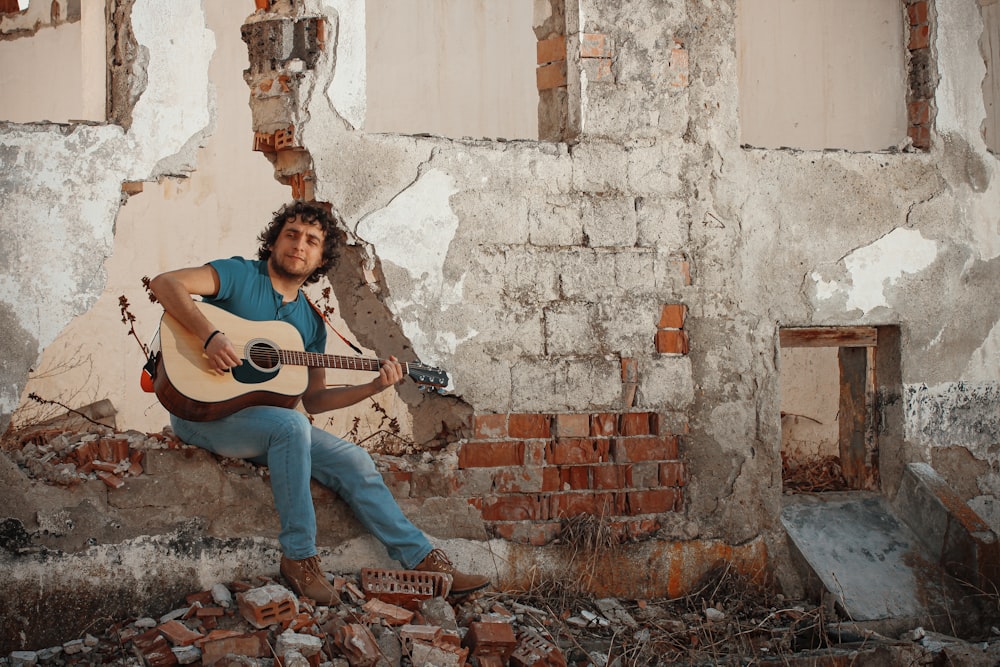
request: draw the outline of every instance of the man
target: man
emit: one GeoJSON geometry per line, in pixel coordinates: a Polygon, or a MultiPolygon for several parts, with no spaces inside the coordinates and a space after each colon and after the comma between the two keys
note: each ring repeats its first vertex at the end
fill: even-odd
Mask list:
{"type": "MultiPolygon", "coordinates": [[[[426,536],[404,516],[367,452],[358,446],[312,426],[305,414],[293,409],[270,406],[250,406],[214,421],[190,421],[171,415],[171,424],[178,438],[223,456],[248,459],[269,466],[273,497],[280,518],[281,572],[295,592],[325,605],[339,604],[339,596],[321,571],[316,548],[316,519],[309,486],[310,476],[334,491],[350,506],[364,526],[385,545],[390,556],[409,569],[452,574],[452,595],[464,595],[488,586],[488,578],[458,571],[441,551],[432,547],[426,536]]],[[[258,261],[236,257],[164,273],[151,280],[149,287],[165,310],[201,341],[210,367],[221,374],[242,364],[234,344],[194,305],[193,294],[248,321],[281,320],[291,323],[301,334],[306,352],[324,353],[326,342],[325,323],[299,289],[318,280],[333,266],[338,250],[338,218],[317,204],[298,202],[284,206],[259,236],[258,261]]],[[[302,405],[312,415],[349,406],[379,393],[404,380],[401,364],[392,356],[380,368],[378,376],[366,384],[327,388],[323,368],[310,368],[302,405]]]]}

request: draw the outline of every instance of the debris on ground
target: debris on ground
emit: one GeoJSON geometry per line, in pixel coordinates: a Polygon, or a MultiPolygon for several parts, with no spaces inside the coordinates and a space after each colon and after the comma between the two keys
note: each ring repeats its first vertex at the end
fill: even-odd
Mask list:
{"type": "MultiPolygon", "coordinates": [[[[193,665],[283,667],[464,667],[623,667],[672,664],[693,665],[781,665],[950,664],[974,666],[1000,664],[1000,629],[976,642],[915,628],[899,638],[886,637],[836,616],[829,608],[788,599],[724,567],[707,574],[695,591],[681,598],[648,600],[597,599],[578,592],[574,582],[547,582],[530,591],[480,592],[463,599],[449,598],[447,587],[426,573],[373,569],[327,575],[343,599],[337,607],[324,607],[297,596],[280,580],[264,577],[213,585],[209,590],[193,591],[165,616],[121,619],[79,637],[67,637],[62,644],[36,650],[18,650],[0,658],[0,667],[60,667],[66,665],[150,666],[193,665]]],[[[166,430],[161,434],[119,433],[103,425],[81,431],[48,429],[5,440],[2,450],[31,478],[68,487],[95,478],[115,488],[124,477],[141,475],[145,450],[187,447],[166,430]]],[[[788,481],[814,490],[836,485],[840,466],[824,461],[788,481]]]]}

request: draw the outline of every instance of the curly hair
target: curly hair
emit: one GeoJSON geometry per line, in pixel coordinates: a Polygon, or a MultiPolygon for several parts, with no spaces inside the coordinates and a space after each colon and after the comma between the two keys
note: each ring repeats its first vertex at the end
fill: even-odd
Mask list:
{"type": "Polygon", "coordinates": [[[319,226],[324,233],[323,260],[319,267],[305,280],[304,284],[314,284],[331,269],[339,253],[339,248],[342,243],[344,222],[337,212],[320,203],[296,201],[285,205],[275,213],[273,219],[257,238],[260,243],[258,251],[258,259],[267,261],[271,255],[271,250],[286,222],[298,217],[302,222],[319,226]]]}

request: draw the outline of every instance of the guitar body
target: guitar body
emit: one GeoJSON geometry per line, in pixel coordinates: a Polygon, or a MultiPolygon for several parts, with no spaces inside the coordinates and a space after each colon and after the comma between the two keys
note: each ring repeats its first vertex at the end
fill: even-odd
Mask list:
{"type": "Polygon", "coordinates": [[[227,373],[218,373],[209,367],[202,347],[203,342],[193,335],[171,315],[165,313],[161,319],[159,335],[161,347],[153,384],[154,391],[161,404],[172,414],[191,421],[208,421],[224,417],[246,407],[265,405],[293,408],[308,385],[308,367],[301,365],[282,364],[269,351],[278,349],[302,352],[304,348],[299,331],[289,323],[280,321],[248,321],[211,304],[195,301],[197,306],[233,343],[243,360],[243,364],[227,373]]]}

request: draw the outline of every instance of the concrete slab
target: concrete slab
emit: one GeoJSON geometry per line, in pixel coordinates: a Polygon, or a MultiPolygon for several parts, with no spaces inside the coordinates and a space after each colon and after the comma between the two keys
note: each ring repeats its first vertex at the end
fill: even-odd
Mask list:
{"type": "Polygon", "coordinates": [[[908,527],[896,518],[883,498],[873,494],[828,497],[824,496],[794,496],[782,512],[781,519],[792,542],[826,589],[837,598],[847,616],[856,621],[871,621],[892,618],[919,618],[927,615],[925,582],[918,580],[918,573],[928,567],[917,538],[908,527]]]}

